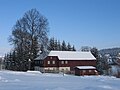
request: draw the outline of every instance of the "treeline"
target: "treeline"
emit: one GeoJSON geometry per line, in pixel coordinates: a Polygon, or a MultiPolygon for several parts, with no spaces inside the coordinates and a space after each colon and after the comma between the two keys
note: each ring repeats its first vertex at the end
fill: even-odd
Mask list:
{"type": "Polygon", "coordinates": [[[108,54],[113,57],[118,55],[119,52],[120,54],[120,48],[109,48],[107,49],[103,49],[99,50],[99,53],[102,55],[108,54]]]}
{"type": "MultiPolygon", "coordinates": [[[[6,67],[5,68],[9,70],[25,71],[28,70],[29,64],[29,59],[31,59],[30,53],[29,52],[25,54],[22,54],[22,55],[16,51],[14,50],[10,51],[9,53],[5,54],[5,65],[6,67]]],[[[60,40],[58,40],[53,37],[54,38],[50,38],[48,41],[48,46],[47,51],[55,50],[60,51],[76,51],[75,47],[69,43],[67,43],[63,40],[61,44],[60,40]]],[[[40,55],[38,54],[36,54],[34,57],[34,59],[40,55]]],[[[35,63],[31,62],[32,63],[31,66],[31,70],[32,68],[34,64],[35,63]]],[[[41,45],[41,50],[44,49],[43,45],[42,47],[41,45]]],[[[37,53],[39,52],[35,52],[37,53]]]]}
{"type": "Polygon", "coordinates": [[[58,40],[53,37],[54,38],[50,38],[49,43],[48,50],[50,50],[51,52],[51,50],[64,51],[76,51],[75,47],[74,46],[74,45],[69,44],[71,43],[67,43],[63,40],[61,44],[60,40],[58,40]]]}

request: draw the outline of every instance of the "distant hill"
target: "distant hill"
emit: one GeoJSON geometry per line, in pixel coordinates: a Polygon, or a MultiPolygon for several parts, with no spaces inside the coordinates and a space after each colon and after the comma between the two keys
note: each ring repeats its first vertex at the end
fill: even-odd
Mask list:
{"type": "Polygon", "coordinates": [[[117,56],[118,54],[119,52],[120,54],[120,48],[111,48],[107,49],[103,49],[99,50],[99,52],[101,55],[110,54],[112,56],[117,56]]]}

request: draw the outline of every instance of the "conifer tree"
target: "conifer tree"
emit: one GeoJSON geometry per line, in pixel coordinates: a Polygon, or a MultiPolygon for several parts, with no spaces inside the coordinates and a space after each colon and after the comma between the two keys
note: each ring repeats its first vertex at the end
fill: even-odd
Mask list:
{"type": "Polygon", "coordinates": [[[71,51],[72,49],[70,43],[68,43],[67,47],[67,51],[71,51]]]}
{"type": "Polygon", "coordinates": [[[57,47],[60,52],[61,50],[62,52],[62,49],[60,41],[58,39],[58,41],[57,44],[58,42],[57,47]]]}
{"type": "Polygon", "coordinates": [[[73,44],[72,51],[76,51],[75,47],[74,46],[73,44]]]}
{"type": "Polygon", "coordinates": [[[67,51],[67,49],[65,41],[63,40],[62,44],[61,48],[62,46],[62,51],[67,51]]]}

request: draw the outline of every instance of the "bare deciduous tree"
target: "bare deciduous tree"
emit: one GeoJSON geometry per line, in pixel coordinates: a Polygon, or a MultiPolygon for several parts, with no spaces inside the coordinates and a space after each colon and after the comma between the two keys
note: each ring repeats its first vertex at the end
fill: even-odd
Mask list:
{"type": "Polygon", "coordinates": [[[43,45],[45,49],[46,47],[47,49],[48,35],[48,30],[49,32],[48,24],[48,20],[35,9],[30,9],[32,10],[27,11],[21,19],[19,19],[13,27],[12,35],[10,36],[9,41],[10,42],[14,45],[14,49],[17,53],[17,60],[18,60],[20,64],[16,64],[22,66],[20,67],[21,69],[19,70],[26,70],[28,68],[27,63],[28,63],[28,59],[31,59],[31,63],[33,63],[33,59],[36,58],[36,57],[41,45],[43,45]]]}

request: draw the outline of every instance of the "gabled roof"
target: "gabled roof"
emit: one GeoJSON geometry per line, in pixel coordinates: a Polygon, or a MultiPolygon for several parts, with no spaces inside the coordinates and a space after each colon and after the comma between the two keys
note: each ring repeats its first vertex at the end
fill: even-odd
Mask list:
{"type": "Polygon", "coordinates": [[[42,52],[38,57],[33,60],[43,60],[48,56],[49,52],[42,52]]]}
{"type": "Polygon", "coordinates": [[[59,60],[96,60],[96,58],[90,53],[92,52],[87,52],[73,51],[49,51],[51,52],[47,55],[50,56],[58,56],[59,60]]]}

